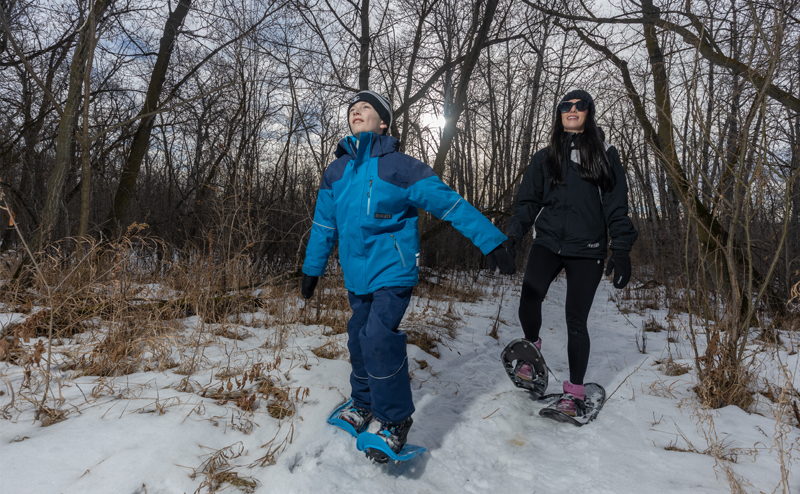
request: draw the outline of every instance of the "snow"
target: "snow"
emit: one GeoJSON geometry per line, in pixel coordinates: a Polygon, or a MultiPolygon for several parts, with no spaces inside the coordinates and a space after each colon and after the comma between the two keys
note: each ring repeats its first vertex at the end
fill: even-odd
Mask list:
{"type": "MultiPolygon", "coordinates": [[[[610,397],[595,422],[580,428],[538,417],[541,406],[507,379],[498,356],[506,344],[522,335],[517,319],[520,279],[488,277],[486,294],[476,303],[433,301],[415,296],[405,317],[423,320],[433,306],[443,313],[449,308],[458,318],[457,336],[438,345],[439,358],[409,345],[409,358],[416,411],[408,442],[427,446],[428,452],[406,463],[381,466],[371,463],[355,447],[355,438],[325,423],[328,414],[349,395],[346,335],[326,336],[328,327],[293,325],[282,349],[265,314],[246,314],[237,319],[250,337],[240,340],[209,336],[211,327],[194,317],[180,321],[185,339],[203,342],[197,371],[187,379],[173,370],[141,372],[115,378],[77,377],[55,365],[55,396],[63,395],[66,419],[44,428],[34,417],[34,406],[19,391],[25,377],[20,367],[0,362],[0,377],[5,383],[0,410],[11,403],[10,386],[16,391],[16,403],[0,423],[0,488],[3,494],[88,493],[173,493],[208,492],[205,473],[191,474],[219,451],[229,454],[228,467],[241,478],[258,480],[255,492],[307,493],[311,492],[484,493],[488,492],[689,493],[731,493],[730,477],[748,492],[799,491],[800,482],[792,472],[800,436],[797,428],[775,420],[772,403],[760,396],[756,414],[731,406],[717,410],[700,409],[692,389],[696,378],[690,373],[670,378],[655,363],[671,354],[678,363],[691,364],[691,349],[682,333],[677,343],[667,343],[667,332],[647,333],[647,355],[637,351],[636,334],[650,315],[663,322],[667,311],[651,310],[623,314],[610,296],[615,289],[604,279],[597,293],[589,322],[593,348],[586,381],[602,384],[610,397]],[[216,390],[223,381],[219,373],[240,374],[260,362],[274,386],[285,387],[296,412],[280,420],[269,415],[265,398],[258,398],[253,412],[200,394],[202,389],[216,390]],[[326,343],[344,353],[334,360],[317,357],[311,350],[326,343]],[[500,302],[498,340],[490,336],[500,302]],[[781,463],[789,470],[789,486],[781,486],[781,463]],[[274,453],[274,464],[259,460],[274,453]]],[[[553,372],[549,392],[556,392],[567,375],[566,336],[563,308],[566,285],[561,277],[551,287],[543,310],[543,354],[553,372]]],[[[796,389],[798,355],[776,346],[757,353],[758,367],[779,386],[786,375],[796,389]]],[[[70,345],[54,347],[54,362],[63,362],[70,345]]],[[[0,313],[2,326],[25,316],[0,313]]],[[[781,333],[788,346],[796,346],[797,335],[781,333]]],[[[237,493],[237,487],[224,484],[218,488],[237,493]]],[[[254,390],[258,383],[249,382],[243,389],[254,390]]]]}

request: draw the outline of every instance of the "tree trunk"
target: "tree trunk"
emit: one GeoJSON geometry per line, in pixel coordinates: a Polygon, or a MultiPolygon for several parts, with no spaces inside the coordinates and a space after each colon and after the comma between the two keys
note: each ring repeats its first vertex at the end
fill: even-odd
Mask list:
{"type": "Polygon", "coordinates": [[[361,36],[359,40],[360,46],[359,75],[359,88],[361,91],[369,89],[370,65],[369,66],[370,44],[370,33],[369,10],[370,0],[363,0],[360,13],[361,29],[361,36]]]}
{"type": "MultiPolygon", "coordinates": [[[[66,177],[72,163],[72,146],[76,121],[80,104],[84,74],[92,38],[89,23],[85,23],[81,30],[70,67],[68,91],[58,129],[54,164],[52,172],[48,178],[46,195],[40,226],[30,245],[31,253],[36,256],[51,243],[52,234],[58,220],[66,177]]],[[[27,268],[33,260],[26,252],[13,277],[24,286],[31,281],[27,268]]],[[[97,20],[105,12],[112,0],[96,0],[92,14],[97,20]]]]}
{"type": "Polygon", "coordinates": [[[96,43],[95,35],[96,19],[93,12],[89,15],[89,55],[86,64],[85,77],[84,81],[83,124],[81,151],[82,170],[81,177],[81,194],[80,217],[78,233],[77,257],[82,259],[84,240],[88,233],[91,193],[91,159],[90,154],[91,144],[89,134],[89,111],[91,88],[91,71],[96,43]]]}
{"type": "Polygon", "coordinates": [[[488,37],[488,32],[496,12],[499,0],[488,0],[485,9],[483,18],[479,29],[472,42],[472,46],[462,67],[459,81],[449,112],[445,113],[446,122],[434,163],[433,169],[437,175],[442,176],[445,161],[455,135],[458,121],[466,103],[468,85],[482,49],[488,37]]]}
{"type": "Polygon", "coordinates": [[[179,0],[177,7],[168,17],[160,43],[159,51],[147,91],[144,105],[140,113],[143,117],[140,121],[131,145],[131,149],[120,179],[119,183],[104,231],[104,237],[110,240],[120,235],[120,223],[133,195],[142,161],[149,146],[149,140],[156,116],[149,114],[156,110],[166,76],[172,52],[178,35],[178,31],[190,9],[191,0],[179,0]]]}

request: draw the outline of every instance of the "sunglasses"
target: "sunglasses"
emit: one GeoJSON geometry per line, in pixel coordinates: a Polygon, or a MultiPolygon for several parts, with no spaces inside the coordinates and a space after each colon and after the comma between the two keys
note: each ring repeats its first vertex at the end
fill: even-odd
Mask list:
{"type": "Polygon", "coordinates": [[[569,101],[564,101],[560,102],[558,106],[558,110],[562,113],[567,113],[571,111],[574,105],[579,112],[586,111],[589,109],[589,102],[582,100],[577,101],[579,102],[573,103],[569,101]]]}

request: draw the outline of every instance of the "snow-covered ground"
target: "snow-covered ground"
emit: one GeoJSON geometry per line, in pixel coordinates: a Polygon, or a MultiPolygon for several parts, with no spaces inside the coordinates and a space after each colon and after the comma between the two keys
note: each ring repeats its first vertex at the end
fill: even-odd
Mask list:
{"type": "MultiPolygon", "coordinates": [[[[208,338],[196,360],[199,368],[188,380],[175,370],[140,372],[116,378],[70,377],[70,372],[57,370],[66,419],[47,427],[34,420],[33,405],[20,400],[19,389],[25,377],[20,367],[0,362],[0,410],[11,402],[10,385],[17,391],[16,406],[6,408],[6,418],[0,420],[0,491],[4,494],[96,493],[177,493],[208,492],[207,482],[213,472],[228,471],[219,489],[283,493],[336,492],[497,493],[731,493],[731,478],[748,492],[799,492],[800,482],[795,466],[800,437],[797,428],[775,421],[770,403],[762,396],[754,414],[732,406],[717,410],[701,410],[692,391],[693,373],[670,377],[655,363],[672,355],[678,363],[691,363],[691,348],[681,332],[676,343],[667,344],[668,332],[647,333],[647,354],[637,350],[636,334],[650,315],[663,322],[666,311],[623,314],[609,296],[614,290],[605,279],[598,290],[589,323],[593,346],[587,379],[603,385],[610,397],[596,421],[580,428],[539,418],[540,405],[510,383],[498,359],[504,346],[521,335],[517,314],[520,279],[486,279],[493,284],[479,303],[454,303],[450,315],[456,317],[457,337],[438,346],[439,358],[408,346],[416,411],[409,441],[427,447],[427,453],[404,464],[375,465],[356,450],[354,437],[325,423],[326,416],[349,395],[346,335],[324,336],[324,326],[289,326],[285,343],[276,342],[276,331],[258,323],[267,319],[258,313],[242,316],[248,339],[208,338]],[[280,420],[269,414],[271,401],[259,395],[251,411],[208,395],[230,382],[233,390],[251,391],[269,381],[279,390],[280,402],[295,413],[280,420]],[[345,351],[334,360],[317,357],[311,350],[327,343],[329,349],[345,351]],[[502,294],[497,340],[489,335],[497,317],[502,294]],[[789,469],[789,486],[781,485],[782,469],[789,469]],[[255,379],[242,383],[244,372],[255,379]]],[[[567,374],[564,312],[565,283],[562,277],[552,285],[544,307],[543,354],[553,372],[549,390],[556,393],[567,374]]],[[[797,347],[797,335],[783,333],[785,346],[768,348],[757,356],[764,373],[780,384],[779,361],[792,377],[797,373],[799,355],[790,355],[786,347],[797,347]]],[[[414,297],[406,317],[422,322],[433,307],[449,305],[414,297]]],[[[194,317],[182,321],[185,337],[205,341],[209,331],[194,317]]],[[[1,314],[4,325],[19,314],[1,314]]],[[[69,344],[53,351],[67,351],[69,344]]]]}

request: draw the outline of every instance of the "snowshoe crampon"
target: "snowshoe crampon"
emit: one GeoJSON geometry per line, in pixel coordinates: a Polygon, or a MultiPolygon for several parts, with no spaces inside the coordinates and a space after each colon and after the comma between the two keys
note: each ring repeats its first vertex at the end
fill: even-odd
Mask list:
{"type": "Polygon", "coordinates": [[[556,409],[558,402],[563,395],[559,394],[549,395],[543,398],[550,400],[550,405],[540,410],[539,415],[543,417],[578,426],[582,426],[594,420],[599,412],[602,408],[605,400],[605,389],[600,385],[596,383],[586,383],[584,386],[584,398],[583,407],[577,407],[580,413],[574,417],[561,412],[556,409]]]}
{"type": "Polygon", "coordinates": [[[530,391],[534,399],[538,399],[546,391],[548,384],[548,371],[540,351],[532,342],[524,339],[517,339],[507,345],[501,354],[501,360],[508,376],[514,384],[516,386],[530,391]],[[517,375],[517,371],[522,362],[527,362],[531,365],[533,372],[532,380],[523,379],[517,375]]]}
{"type": "Polygon", "coordinates": [[[396,461],[407,461],[417,456],[426,451],[426,448],[406,443],[399,452],[395,453],[384,440],[375,434],[365,432],[358,435],[357,444],[358,450],[364,452],[369,458],[378,463],[387,463],[390,459],[396,461]]]}

